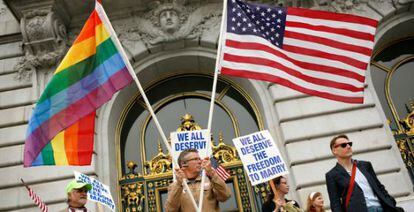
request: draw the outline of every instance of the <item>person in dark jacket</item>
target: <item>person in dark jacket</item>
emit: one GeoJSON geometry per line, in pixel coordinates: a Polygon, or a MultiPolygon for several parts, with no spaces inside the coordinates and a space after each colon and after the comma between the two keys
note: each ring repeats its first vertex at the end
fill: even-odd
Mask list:
{"type": "Polygon", "coordinates": [[[329,195],[331,210],[334,212],[341,211],[364,212],[385,212],[404,211],[400,208],[396,207],[396,200],[388,193],[383,185],[378,179],[370,162],[366,161],[357,161],[352,159],[352,143],[346,135],[338,135],[331,140],[330,147],[332,152],[338,160],[336,166],[326,173],[326,182],[329,195]],[[348,189],[350,182],[353,164],[356,164],[354,186],[350,199],[348,207],[345,206],[348,189]]]}

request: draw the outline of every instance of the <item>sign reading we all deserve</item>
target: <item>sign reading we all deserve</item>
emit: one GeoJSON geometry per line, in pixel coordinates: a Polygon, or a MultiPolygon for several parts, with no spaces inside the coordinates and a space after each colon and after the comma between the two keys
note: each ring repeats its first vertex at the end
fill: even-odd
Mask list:
{"type": "MultiPolygon", "coordinates": [[[[172,145],[171,147],[173,160],[178,163],[178,158],[180,154],[183,150],[190,149],[197,149],[199,153],[200,158],[202,159],[211,155],[211,140],[210,133],[206,130],[193,130],[195,131],[172,132],[170,134],[172,145]]],[[[173,167],[174,169],[174,162],[173,167]]]]}
{"type": "Polygon", "coordinates": [[[78,181],[90,184],[92,185],[92,190],[88,191],[87,195],[88,195],[87,199],[96,202],[98,202],[105,205],[113,211],[115,211],[115,204],[111,195],[110,190],[108,186],[103,184],[99,181],[82,173],[75,171],[74,170],[75,179],[78,181]]]}
{"type": "Polygon", "coordinates": [[[268,130],[258,132],[254,133],[244,136],[232,139],[234,144],[242,161],[244,167],[249,177],[250,181],[253,186],[266,182],[272,179],[282,175],[288,174],[287,168],[284,161],[281,156],[280,152],[272,138],[268,130]]]}

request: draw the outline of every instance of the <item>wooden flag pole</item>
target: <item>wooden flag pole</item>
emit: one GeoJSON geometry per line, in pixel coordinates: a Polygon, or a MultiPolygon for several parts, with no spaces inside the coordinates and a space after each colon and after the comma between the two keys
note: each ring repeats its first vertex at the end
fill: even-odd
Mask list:
{"type": "Polygon", "coordinates": [[[22,183],[26,188],[28,191],[29,189],[29,188],[27,184],[26,184],[22,178],[20,178],[20,179],[22,183]]]}

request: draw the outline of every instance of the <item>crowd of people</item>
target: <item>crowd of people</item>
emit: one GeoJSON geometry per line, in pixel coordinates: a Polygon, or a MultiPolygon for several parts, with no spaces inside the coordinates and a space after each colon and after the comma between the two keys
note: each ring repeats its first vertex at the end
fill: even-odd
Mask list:
{"type": "MultiPolygon", "coordinates": [[[[349,211],[356,212],[400,212],[405,210],[396,206],[396,201],[387,191],[376,175],[370,162],[352,159],[352,143],[346,135],[338,135],[331,140],[330,145],[331,152],[337,158],[337,163],[331,170],[326,173],[326,182],[330,203],[330,210],[334,212],[345,212],[349,211]]],[[[198,151],[194,149],[188,149],[181,152],[178,159],[178,167],[174,170],[175,176],[175,181],[169,185],[168,191],[168,195],[165,206],[165,211],[171,212],[178,211],[186,212],[195,210],[188,191],[183,187],[183,181],[187,182],[188,187],[195,199],[199,198],[201,181],[200,172],[204,169],[207,175],[207,179],[203,187],[204,195],[202,211],[220,211],[219,202],[224,202],[230,198],[231,192],[228,186],[217,174],[213,169],[209,158],[200,158],[198,151]]],[[[287,199],[286,197],[289,191],[288,177],[280,176],[270,181],[269,184],[271,189],[267,199],[262,206],[262,212],[299,212],[303,211],[310,212],[325,212],[324,199],[321,192],[312,192],[308,195],[305,209],[301,208],[297,201],[287,199]]],[[[91,185],[75,181],[68,183],[66,190],[68,197],[68,207],[63,211],[89,211],[85,208],[86,200],[86,194],[92,187],[91,185]]]]}
{"type": "MultiPolygon", "coordinates": [[[[352,158],[353,153],[352,148],[353,142],[349,140],[348,135],[338,135],[331,140],[330,145],[331,152],[337,158],[337,164],[331,170],[326,173],[326,182],[330,203],[330,210],[334,212],[360,211],[363,212],[398,212],[405,211],[401,208],[396,206],[396,201],[387,191],[383,185],[378,179],[370,162],[366,161],[356,160],[352,158]]],[[[321,192],[311,192],[307,198],[306,209],[302,210],[299,206],[296,201],[286,199],[285,197],[289,191],[289,187],[287,180],[283,175],[272,180],[270,184],[271,189],[267,200],[262,207],[262,212],[277,212],[281,211],[294,212],[304,211],[309,212],[316,212],[325,211],[324,206],[324,200],[321,192]]]]}

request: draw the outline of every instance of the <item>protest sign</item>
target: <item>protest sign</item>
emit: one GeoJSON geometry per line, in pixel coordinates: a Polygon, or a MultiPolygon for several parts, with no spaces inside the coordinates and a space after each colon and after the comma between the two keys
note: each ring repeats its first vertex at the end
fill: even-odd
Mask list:
{"type": "Polygon", "coordinates": [[[74,170],[75,179],[82,182],[91,184],[92,186],[92,190],[88,191],[87,196],[88,194],[88,200],[95,201],[93,202],[98,202],[105,205],[113,211],[115,211],[115,204],[111,195],[110,190],[108,186],[103,184],[99,181],[82,173],[75,171],[74,170]]]}
{"type": "Polygon", "coordinates": [[[242,161],[244,167],[249,177],[251,184],[254,186],[258,184],[266,182],[272,179],[282,175],[288,174],[287,168],[284,161],[281,156],[280,152],[268,131],[264,130],[259,132],[254,133],[244,136],[232,139],[234,144],[242,161]]]}
{"type": "Polygon", "coordinates": [[[197,149],[199,153],[200,158],[202,159],[211,155],[211,140],[210,133],[206,130],[195,130],[193,131],[171,132],[170,136],[172,143],[172,158],[178,165],[178,158],[180,154],[183,150],[192,148],[193,149],[197,149]]]}

